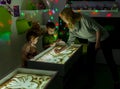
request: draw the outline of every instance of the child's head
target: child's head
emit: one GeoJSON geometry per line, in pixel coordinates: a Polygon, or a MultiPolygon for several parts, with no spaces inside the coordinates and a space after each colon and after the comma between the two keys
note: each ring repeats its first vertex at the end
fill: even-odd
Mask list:
{"type": "Polygon", "coordinates": [[[38,42],[39,34],[33,31],[29,31],[26,35],[26,39],[28,43],[29,42],[33,44],[36,44],[38,42]]]}
{"type": "Polygon", "coordinates": [[[47,27],[47,31],[49,35],[53,35],[55,30],[55,24],[52,22],[47,22],[46,27],[47,27]]]}
{"type": "Polygon", "coordinates": [[[40,26],[39,22],[35,21],[33,22],[32,23],[31,27],[30,32],[31,30],[37,33],[41,36],[42,34],[41,26],[40,26]]]}

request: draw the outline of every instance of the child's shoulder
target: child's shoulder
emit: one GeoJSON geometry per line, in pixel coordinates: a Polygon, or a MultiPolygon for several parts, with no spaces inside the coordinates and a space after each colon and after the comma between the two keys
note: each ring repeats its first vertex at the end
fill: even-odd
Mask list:
{"type": "Polygon", "coordinates": [[[26,43],[26,45],[25,43],[22,49],[22,51],[28,51],[30,48],[30,44],[26,43]]]}

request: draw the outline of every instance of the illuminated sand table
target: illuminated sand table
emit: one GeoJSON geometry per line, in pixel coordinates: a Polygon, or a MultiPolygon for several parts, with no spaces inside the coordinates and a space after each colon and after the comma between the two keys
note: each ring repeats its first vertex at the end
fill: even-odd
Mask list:
{"type": "MultiPolygon", "coordinates": [[[[6,80],[8,81],[3,82],[5,83],[0,84],[0,89],[45,89],[45,86],[49,83],[47,82],[51,82],[50,81],[52,77],[53,76],[40,74],[25,73],[19,73],[19,72],[15,74],[11,77],[6,80]]],[[[37,71],[39,71],[38,69],[37,71]]]]}
{"type": "Polygon", "coordinates": [[[82,54],[82,47],[84,47],[80,44],[74,44],[70,46],[69,46],[64,50],[61,52],[57,54],[54,52],[54,49],[58,48],[58,49],[62,47],[62,45],[60,46],[51,47],[45,50],[34,57],[34,58],[27,61],[27,68],[42,69],[46,70],[50,70],[59,71],[58,75],[61,76],[65,76],[69,70],[73,67],[74,63],[81,59],[82,57],[81,58],[82,54]]]}
{"type": "Polygon", "coordinates": [[[75,51],[80,47],[75,46],[71,46],[67,48],[63,51],[58,54],[57,55],[54,51],[55,48],[59,48],[57,49],[62,48],[60,46],[56,46],[56,47],[49,51],[44,54],[44,55],[37,59],[37,61],[46,62],[54,63],[63,64],[70,58],[70,55],[71,57],[74,52],[75,54],[75,51]]]}
{"type": "Polygon", "coordinates": [[[19,89],[17,88],[22,89],[32,89],[30,88],[35,89],[44,89],[45,85],[47,84],[50,79],[50,76],[41,76],[30,74],[16,74],[16,75],[4,84],[3,83],[3,87],[0,88],[1,89],[15,89],[15,88],[19,89]]]}

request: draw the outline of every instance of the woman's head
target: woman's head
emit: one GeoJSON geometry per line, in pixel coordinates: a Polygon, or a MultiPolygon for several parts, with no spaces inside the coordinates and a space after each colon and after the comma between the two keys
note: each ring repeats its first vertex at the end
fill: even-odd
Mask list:
{"type": "Polygon", "coordinates": [[[81,14],[80,13],[76,13],[71,9],[73,8],[64,8],[59,15],[63,21],[67,24],[69,28],[73,28],[76,21],[80,20],[81,14]]]}
{"type": "Polygon", "coordinates": [[[73,21],[73,16],[74,14],[71,8],[64,8],[60,14],[61,19],[66,23],[68,23],[73,21]],[[68,22],[68,21],[69,21],[70,22],[68,22]]]}
{"type": "Polygon", "coordinates": [[[26,36],[26,40],[31,43],[34,44],[36,44],[38,42],[39,34],[33,31],[28,31],[30,32],[27,32],[26,36]]]}

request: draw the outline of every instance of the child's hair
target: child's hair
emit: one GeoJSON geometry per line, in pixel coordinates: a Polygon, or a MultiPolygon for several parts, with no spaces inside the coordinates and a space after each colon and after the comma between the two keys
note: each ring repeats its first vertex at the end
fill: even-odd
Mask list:
{"type": "Polygon", "coordinates": [[[39,34],[33,31],[28,31],[26,34],[26,40],[29,42],[33,36],[35,38],[40,36],[39,35],[39,34]]]}
{"type": "Polygon", "coordinates": [[[39,22],[35,21],[33,22],[32,23],[32,28],[35,29],[40,29],[40,25],[39,22]]]}
{"type": "Polygon", "coordinates": [[[55,24],[52,22],[47,22],[46,27],[49,28],[55,28],[55,24]]]}
{"type": "Polygon", "coordinates": [[[39,22],[35,21],[31,23],[31,28],[27,31],[30,32],[28,31],[33,31],[37,33],[37,35],[38,33],[40,37],[42,34],[42,32],[39,22]]]}

